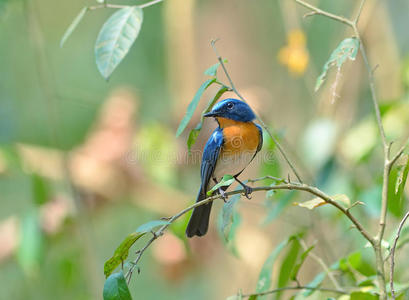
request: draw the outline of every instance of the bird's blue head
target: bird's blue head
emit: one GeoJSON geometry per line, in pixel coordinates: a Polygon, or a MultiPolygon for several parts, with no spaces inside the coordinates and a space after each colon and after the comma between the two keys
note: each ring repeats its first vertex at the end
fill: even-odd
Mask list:
{"type": "Polygon", "coordinates": [[[225,118],[241,122],[249,122],[255,120],[255,115],[249,105],[244,102],[237,99],[226,99],[219,102],[215,105],[211,111],[203,115],[205,117],[214,117],[225,118]]]}

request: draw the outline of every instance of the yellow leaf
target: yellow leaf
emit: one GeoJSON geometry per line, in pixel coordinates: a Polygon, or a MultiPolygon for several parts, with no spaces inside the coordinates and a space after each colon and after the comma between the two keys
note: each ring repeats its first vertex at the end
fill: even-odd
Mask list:
{"type": "Polygon", "coordinates": [[[293,203],[301,207],[307,208],[311,210],[317,207],[327,204],[325,201],[320,198],[316,197],[318,198],[312,198],[314,199],[305,202],[299,203],[293,203]]]}

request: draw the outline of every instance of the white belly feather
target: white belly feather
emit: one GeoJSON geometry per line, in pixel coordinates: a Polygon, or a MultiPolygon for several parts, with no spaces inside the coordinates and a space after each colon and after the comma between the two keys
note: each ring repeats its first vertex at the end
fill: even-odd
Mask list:
{"type": "MultiPolygon", "coordinates": [[[[214,172],[213,177],[219,182],[224,175],[230,175],[234,176],[236,175],[246,168],[254,156],[255,152],[249,151],[245,151],[240,154],[228,155],[222,155],[218,158],[214,172]]],[[[209,182],[209,186],[213,186],[214,184],[213,182],[209,182]]]]}

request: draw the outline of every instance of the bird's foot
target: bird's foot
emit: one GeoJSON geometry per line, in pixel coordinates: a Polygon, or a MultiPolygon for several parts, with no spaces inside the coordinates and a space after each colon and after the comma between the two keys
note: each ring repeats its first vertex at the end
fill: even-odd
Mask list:
{"type": "Polygon", "coordinates": [[[218,189],[220,196],[221,194],[221,197],[225,203],[227,202],[228,198],[228,197],[225,192],[222,188],[220,188],[218,189]]]}
{"type": "Polygon", "coordinates": [[[250,193],[251,194],[253,192],[253,188],[247,185],[242,182],[237,178],[235,176],[235,180],[244,188],[244,195],[245,195],[247,199],[251,199],[250,193]]]}

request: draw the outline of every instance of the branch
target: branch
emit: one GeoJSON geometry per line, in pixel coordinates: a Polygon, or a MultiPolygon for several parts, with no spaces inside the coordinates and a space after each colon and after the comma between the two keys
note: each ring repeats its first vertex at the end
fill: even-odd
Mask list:
{"type": "MultiPolygon", "coordinates": [[[[301,177],[296,169],[294,165],[290,160],[282,147],[278,141],[271,132],[267,126],[261,118],[256,114],[256,118],[257,120],[263,128],[268,134],[289,166],[296,177],[297,177],[298,181],[302,183],[302,181],[301,177]]],[[[234,92],[242,101],[247,103],[247,102],[244,98],[239,92],[236,88],[227,70],[222,58],[219,54],[215,45],[216,41],[218,40],[212,40],[211,45],[224,72],[230,84],[231,88],[234,92]]]]}
{"type": "Polygon", "coordinates": [[[311,10],[313,12],[308,14],[309,15],[321,15],[337,21],[345,24],[351,27],[355,26],[354,25],[354,22],[344,17],[336,15],[320,9],[302,0],[295,0],[297,3],[311,10]]]}
{"type": "MultiPolygon", "coordinates": [[[[248,180],[251,182],[267,179],[279,180],[282,184],[271,186],[254,187],[252,192],[275,190],[298,190],[307,192],[320,198],[329,204],[335,207],[348,217],[365,239],[373,245],[374,241],[355,217],[350,214],[349,209],[345,208],[323,192],[315,187],[299,183],[291,183],[287,180],[269,176],[265,177],[253,180],[248,180]]],[[[186,208],[170,218],[166,218],[169,223],[164,225],[154,233],[152,237],[142,249],[138,251],[138,255],[132,263],[132,265],[125,276],[129,284],[134,269],[137,265],[146,249],[158,238],[163,235],[164,231],[176,220],[191,210],[197,207],[213,201],[217,199],[222,199],[221,195],[219,194],[209,197],[186,208]]],[[[245,189],[241,189],[224,193],[225,196],[228,196],[245,193],[245,189]]]]}
{"type": "Polygon", "coordinates": [[[246,294],[240,295],[244,298],[248,298],[252,296],[256,297],[275,293],[288,290],[313,290],[317,291],[330,292],[340,294],[349,294],[345,291],[337,289],[323,288],[318,287],[302,286],[295,286],[293,287],[284,287],[271,290],[265,292],[249,294],[246,294]]]}
{"type": "Polygon", "coordinates": [[[397,246],[397,243],[401,233],[401,231],[405,223],[409,217],[409,212],[407,212],[402,220],[399,225],[393,245],[391,249],[391,257],[390,276],[390,284],[392,299],[395,299],[394,281],[394,277],[395,257],[395,250],[397,246]]]}
{"type": "MultiPolygon", "coordinates": [[[[88,10],[94,10],[104,8],[120,9],[123,8],[130,7],[130,5],[119,5],[106,3],[104,0],[104,3],[100,5],[90,6],[89,5],[88,10]]],[[[163,1],[164,0],[154,0],[140,5],[136,5],[136,7],[143,9],[144,8],[154,5],[163,1]]]]}

